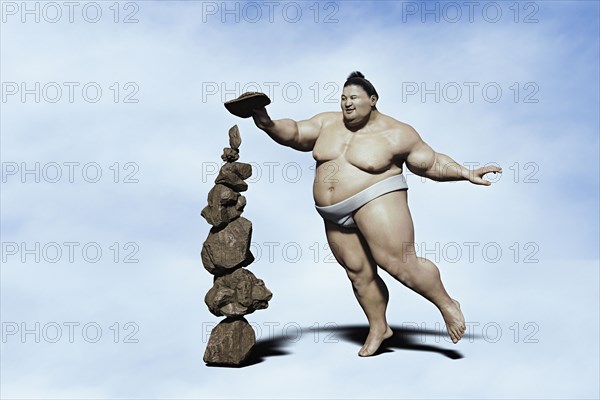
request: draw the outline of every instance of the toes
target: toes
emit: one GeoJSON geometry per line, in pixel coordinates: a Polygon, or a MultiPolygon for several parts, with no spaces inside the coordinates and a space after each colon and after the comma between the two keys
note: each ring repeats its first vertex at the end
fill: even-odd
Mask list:
{"type": "Polygon", "coordinates": [[[361,349],[358,354],[361,357],[366,357],[370,356],[375,352],[371,352],[366,349],[361,349]]]}
{"type": "Polygon", "coordinates": [[[456,343],[456,336],[454,330],[450,327],[448,327],[448,333],[453,343],[456,343]]]}
{"type": "Polygon", "coordinates": [[[452,342],[456,344],[462,337],[464,332],[459,325],[448,325],[448,332],[452,342]]]}

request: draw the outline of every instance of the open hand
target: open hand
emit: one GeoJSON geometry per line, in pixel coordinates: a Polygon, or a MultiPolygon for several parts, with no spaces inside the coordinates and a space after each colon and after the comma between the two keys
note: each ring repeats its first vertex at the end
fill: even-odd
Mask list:
{"type": "Polygon", "coordinates": [[[469,173],[469,181],[475,184],[488,186],[492,185],[490,181],[483,179],[483,176],[488,173],[502,173],[502,169],[497,166],[487,166],[476,169],[469,173]]]}

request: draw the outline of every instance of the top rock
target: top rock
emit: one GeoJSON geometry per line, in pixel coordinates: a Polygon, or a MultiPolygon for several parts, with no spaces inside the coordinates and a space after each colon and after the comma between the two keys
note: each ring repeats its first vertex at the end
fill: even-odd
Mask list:
{"type": "Polygon", "coordinates": [[[241,145],[241,138],[239,130],[237,126],[238,125],[235,125],[229,129],[229,141],[230,147],[236,150],[239,150],[239,146],[241,145]]]}

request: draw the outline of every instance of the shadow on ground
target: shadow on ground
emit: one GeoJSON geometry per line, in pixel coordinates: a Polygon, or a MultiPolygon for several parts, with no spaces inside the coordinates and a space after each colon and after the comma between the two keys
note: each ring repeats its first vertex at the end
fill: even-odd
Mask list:
{"type": "Polygon", "coordinates": [[[254,346],[250,355],[241,365],[237,366],[222,364],[205,364],[210,367],[218,367],[241,368],[261,363],[268,357],[281,356],[291,354],[290,352],[283,350],[287,346],[293,344],[289,339],[283,336],[279,336],[266,340],[258,340],[254,346]]]}
{"type": "MultiPolygon", "coordinates": [[[[384,341],[374,356],[399,350],[423,351],[436,353],[454,360],[464,358],[460,352],[430,343],[445,343],[453,345],[448,338],[439,331],[425,329],[390,326],[394,332],[393,336],[384,341]]],[[[258,340],[249,358],[237,368],[259,364],[271,357],[289,355],[293,352],[286,350],[296,342],[285,336],[280,335],[270,339],[258,340]]],[[[333,342],[341,340],[357,344],[357,351],[364,342],[369,332],[369,325],[351,325],[347,326],[330,326],[315,328],[302,328],[301,332],[330,332],[326,339],[333,342]]],[[[478,338],[477,335],[464,335],[463,340],[478,338]]]]}
{"type": "MultiPolygon", "coordinates": [[[[451,359],[460,359],[464,357],[460,352],[428,343],[446,343],[451,344],[450,339],[444,339],[439,331],[415,328],[411,328],[391,326],[394,333],[393,336],[384,341],[374,356],[395,351],[395,349],[421,351],[438,353],[451,359]]],[[[362,346],[369,332],[369,327],[365,325],[355,325],[351,326],[339,326],[324,328],[319,328],[320,331],[326,331],[334,333],[335,337],[357,344],[359,347],[362,346]]],[[[462,340],[468,339],[473,337],[465,335],[462,340]]]]}

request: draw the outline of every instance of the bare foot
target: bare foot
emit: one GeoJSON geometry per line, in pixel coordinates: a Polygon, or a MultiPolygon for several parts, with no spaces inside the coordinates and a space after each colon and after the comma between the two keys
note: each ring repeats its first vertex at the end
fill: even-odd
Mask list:
{"type": "Polygon", "coordinates": [[[446,307],[440,308],[440,310],[445,321],[448,333],[453,342],[453,343],[457,343],[462,337],[466,329],[465,320],[460,308],[460,303],[453,299],[453,303],[446,307]]]}
{"type": "Polygon", "coordinates": [[[383,334],[376,332],[374,329],[370,329],[368,336],[364,344],[358,353],[359,356],[364,357],[371,356],[377,351],[381,344],[384,340],[390,338],[394,333],[388,325],[386,330],[383,334]]]}

